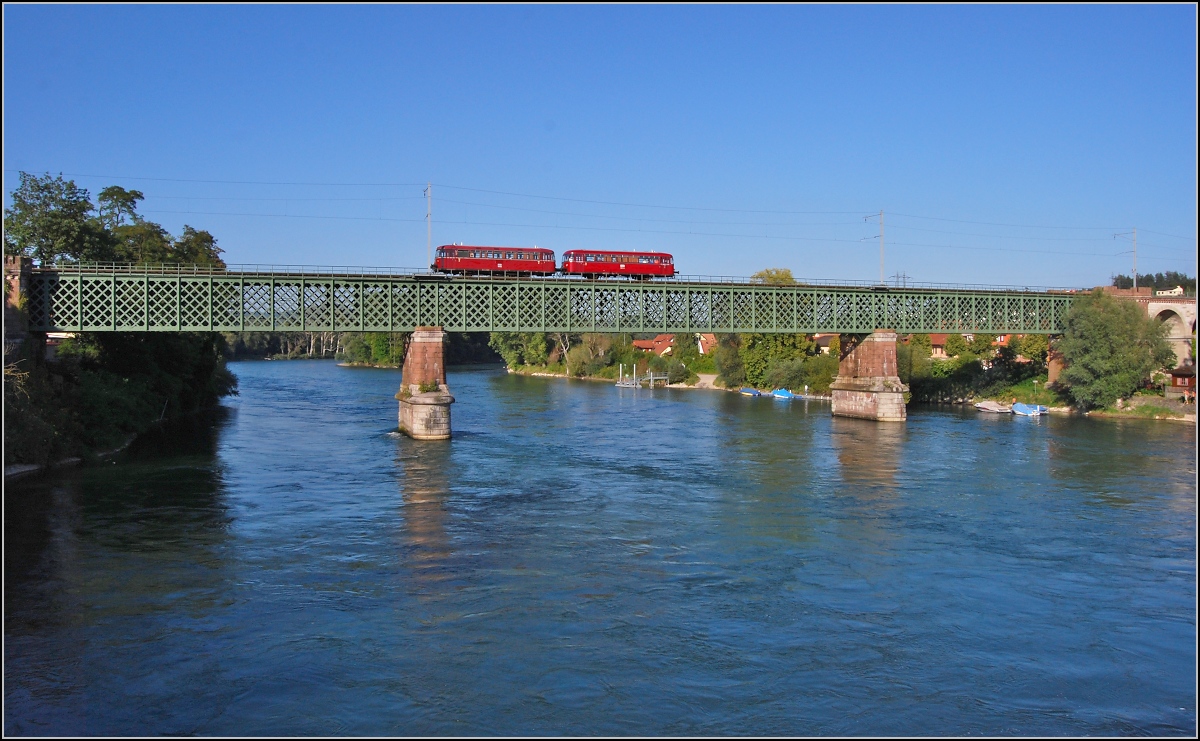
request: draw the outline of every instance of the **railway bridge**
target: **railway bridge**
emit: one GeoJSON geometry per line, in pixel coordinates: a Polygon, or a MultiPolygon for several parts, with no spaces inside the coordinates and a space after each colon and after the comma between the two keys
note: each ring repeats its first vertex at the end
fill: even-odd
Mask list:
{"type": "Polygon", "coordinates": [[[898,332],[1055,334],[1061,332],[1074,290],[919,284],[899,287],[847,282],[805,282],[776,286],[746,279],[686,277],[648,282],[529,276],[451,277],[427,272],[379,269],[236,266],[59,265],[35,268],[27,258],[5,258],[10,297],[21,295],[30,332],[320,331],[414,332],[405,366],[401,392],[401,427],[417,437],[449,437],[449,414],[441,345],[444,331],[840,333],[847,336],[833,393],[833,414],[887,421],[904,420],[903,387],[897,375],[895,342],[898,332]],[[441,391],[420,392],[436,381],[441,391]]]}

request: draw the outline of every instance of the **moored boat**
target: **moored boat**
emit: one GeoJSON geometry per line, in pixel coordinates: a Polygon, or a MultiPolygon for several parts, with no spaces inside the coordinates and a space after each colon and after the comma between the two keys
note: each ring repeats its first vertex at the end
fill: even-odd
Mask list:
{"type": "Polygon", "coordinates": [[[977,403],[973,406],[977,409],[988,412],[1007,414],[1013,412],[1012,408],[995,401],[988,400],[977,403]]]}
{"type": "Polygon", "coordinates": [[[751,396],[755,397],[763,395],[758,390],[747,387],[739,389],[739,393],[746,396],[751,396]]]}
{"type": "Polygon", "coordinates": [[[1040,405],[1029,405],[1017,402],[1014,402],[1012,406],[1012,413],[1021,416],[1040,416],[1048,413],[1047,407],[1040,405]]]}
{"type": "Polygon", "coordinates": [[[796,395],[785,389],[776,389],[769,394],[775,398],[789,400],[797,397],[796,395]]]}

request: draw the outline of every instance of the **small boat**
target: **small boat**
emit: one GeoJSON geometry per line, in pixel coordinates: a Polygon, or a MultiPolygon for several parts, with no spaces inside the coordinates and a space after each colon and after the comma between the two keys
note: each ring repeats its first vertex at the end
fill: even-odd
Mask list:
{"type": "Polygon", "coordinates": [[[797,398],[795,394],[785,389],[776,389],[769,394],[775,398],[788,400],[797,398]]]}
{"type": "Polygon", "coordinates": [[[1047,407],[1040,405],[1029,405],[1017,402],[1012,404],[1012,413],[1021,416],[1040,416],[1048,413],[1047,407]]]}
{"type": "Polygon", "coordinates": [[[973,406],[977,409],[988,412],[1007,414],[1013,412],[1012,408],[991,400],[977,403],[973,406]]]}
{"type": "Polygon", "coordinates": [[[739,393],[743,395],[755,397],[763,395],[758,390],[747,387],[739,389],[739,393]]]}

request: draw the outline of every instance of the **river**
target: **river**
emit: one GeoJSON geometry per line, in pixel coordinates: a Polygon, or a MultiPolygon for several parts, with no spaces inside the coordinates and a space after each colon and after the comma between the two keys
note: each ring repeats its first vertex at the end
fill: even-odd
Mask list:
{"type": "Polygon", "coordinates": [[[394,434],[399,371],[343,368],[323,361],[231,363],[242,390],[217,413],[143,437],[120,460],[5,486],[5,735],[1194,735],[1196,730],[1196,427],[1154,421],[986,415],[956,408],[914,408],[904,425],[831,418],[827,405],[704,391],[618,389],[609,384],[511,376],[497,369],[451,370],[454,436],[449,442],[417,442],[394,434]]]}

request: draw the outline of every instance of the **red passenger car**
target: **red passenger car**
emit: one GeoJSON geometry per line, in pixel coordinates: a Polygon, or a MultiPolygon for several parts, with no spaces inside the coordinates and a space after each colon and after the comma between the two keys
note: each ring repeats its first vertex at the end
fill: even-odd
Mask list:
{"type": "Polygon", "coordinates": [[[437,249],[433,269],[439,272],[468,275],[473,274],[512,273],[538,275],[553,275],[556,271],[555,254],[550,250],[538,248],[469,246],[461,245],[443,245],[437,249]]]}
{"type": "Polygon", "coordinates": [[[563,262],[561,272],[565,274],[578,274],[587,277],[614,276],[628,276],[639,279],[675,276],[675,271],[672,254],[652,252],[630,252],[579,250],[570,250],[563,253],[563,262]]]}

